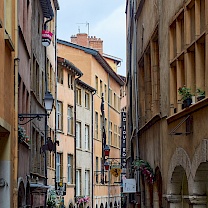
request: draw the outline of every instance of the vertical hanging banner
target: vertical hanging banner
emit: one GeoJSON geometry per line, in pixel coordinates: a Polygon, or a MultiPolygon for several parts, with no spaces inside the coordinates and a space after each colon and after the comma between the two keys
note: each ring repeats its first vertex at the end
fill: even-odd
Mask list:
{"type": "Polygon", "coordinates": [[[126,112],[121,112],[121,158],[122,172],[123,174],[126,173],[126,112]]]}

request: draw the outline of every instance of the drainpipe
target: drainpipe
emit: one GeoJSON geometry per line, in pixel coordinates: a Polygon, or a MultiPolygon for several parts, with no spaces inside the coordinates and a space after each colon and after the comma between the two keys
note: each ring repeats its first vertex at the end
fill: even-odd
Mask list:
{"type": "MultiPolygon", "coordinates": [[[[46,47],[44,47],[45,55],[45,92],[49,91],[48,90],[48,88],[47,84],[48,86],[47,73],[47,51],[46,47]]],[[[45,170],[45,184],[47,187],[47,151],[45,151],[45,156],[44,154],[45,158],[44,162],[45,170]]],[[[47,142],[47,134],[48,130],[47,125],[47,116],[45,116],[45,145],[47,142]]],[[[47,25],[46,24],[53,19],[52,18],[51,16],[44,24],[44,29],[46,30],[47,25]]],[[[47,195],[47,191],[45,194],[45,205],[46,207],[47,195]]],[[[45,114],[47,114],[47,110],[45,108],[45,114]]]]}
{"type": "Polygon", "coordinates": [[[13,139],[14,145],[13,143],[14,151],[14,172],[13,178],[14,184],[13,189],[13,193],[11,192],[9,192],[13,194],[14,195],[10,198],[13,198],[13,207],[17,207],[18,205],[18,189],[17,185],[18,171],[18,67],[19,69],[18,62],[19,62],[18,55],[18,14],[18,5],[17,0],[15,2],[15,56],[16,58],[14,60],[14,110],[15,108],[14,115],[14,135],[13,139]]]}
{"type": "Polygon", "coordinates": [[[75,166],[74,171],[74,181],[75,179],[74,183],[75,181],[74,185],[75,183],[74,190],[74,204],[76,200],[76,163],[77,165],[76,160],[76,84],[77,80],[83,75],[79,75],[76,79],[75,77],[74,86],[74,122],[75,120],[74,125],[74,168],[75,166]]]}
{"type": "MultiPolygon", "coordinates": [[[[111,189],[110,184],[110,172],[108,169],[108,206],[110,206],[110,187],[111,189]]],[[[108,128],[109,130],[110,120],[110,105],[109,103],[110,99],[109,90],[108,92],[108,128]]],[[[108,75],[108,89],[110,89],[110,81],[109,72],[108,75]]],[[[110,131],[108,131],[108,142],[109,144],[110,132],[110,131]]],[[[105,124],[105,117],[104,119],[104,126],[105,124]]],[[[111,144],[112,142],[112,137],[111,139],[111,144]]]]}
{"type": "Polygon", "coordinates": [[[54,36],[56,37],[54,39],[55,43],[55,81],[56,79],[55,84],[55,133],[54,138],[55,146],[54,144],[55,148],[54,150],[55,156],[55,170],[54,179],[55,185],[54,183],[55,190],[57,190],[56,177],[56,165],[57,149],[56,145],[57,139],[57,107],[56,109],[57,103],[57,85],[58,79],[57,70],[58,72],[57,67],[57,9],[55,9],[55,32],[54,36]]]}
{"type": "Polygon", "coordinates": [[[91,185],[92,183],[92,191],[91,189],[92,193],[91,192],[92,196],[91,208],[94,208],[94,185],[93,181],[94,175],[94,141],[93,136],[94,136],[93,134],[94,130],[93,132],[94,128],[94,116],[93,118],[94,114],[94,96],[96,92],[97,91],[93,91],[92,94],[91,99],[92,97],[92,102],[91,106],[92,106],[91,110],[92,108],[91,113],[92,113],[91,116],[91,139],[92,137],[91,146],[91,162],[92,160],[91,167],[91,171],[92,169],[91,175],[92,179],[90,180],[92,180],[91,185]]]}

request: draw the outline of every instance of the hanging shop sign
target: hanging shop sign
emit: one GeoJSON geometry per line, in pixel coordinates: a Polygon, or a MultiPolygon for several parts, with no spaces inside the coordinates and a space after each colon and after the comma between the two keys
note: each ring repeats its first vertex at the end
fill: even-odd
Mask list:
{"type": "Polygon", "coordinates": [[[119,167],[121,166],[111,166],[111,170],[110,171],[112,175],[116,177],[120,176],[120,175],[122,171],[123,170],[119,167]]]}
{"type": "Polygon", "coordinates": [[[121,159],[122,173],[126,173],[126,112],[121,112],[121,159]]]}
{"type": "Polygon", "coordinates": [[[46,47],[50,45],[53,34],[52,32],[45,30],[43,30],[42,33],[42,45],[46,47]]]}
{"type": "Polygon", "coordinates": [[[136,193],[136,181],[133,177],[132,179],[123,179],[123,193],[136,193]]]}

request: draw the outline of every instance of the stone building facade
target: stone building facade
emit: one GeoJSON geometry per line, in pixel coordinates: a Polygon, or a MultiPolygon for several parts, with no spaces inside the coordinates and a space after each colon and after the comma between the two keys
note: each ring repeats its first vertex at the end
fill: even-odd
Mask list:
{"type": "Polygon", "coordinates": [[[18,128],[17,123],[18,107],[17,103],[18,80],[18,63],[17,56],[18,52],[17,45],[17,1],[15,0],[7,1],[5,0],[0,2],[0,43],[1,47],[0,64],[0,74],[1,72],[0,81],[0,143],[0,207],[4,208],[9,207],[13,208],[18,206],[17,198],[18,190],[17,176],[18,168],[18,137],[18,128]]]}
{"type": "Polygon", "coordinates": [[[207,27],[208,21],[206,13],[208,6],[207,1],[201,0],[197,1],[191,0],[181,1],[164,1],[156,0],[152,1],[138,0],[128,0],[127,5],[127,96],[128,149],[128,163],[129,177],[135,177],[137,182],[137,192],[133,194],[128,194],[129,206],[133,206],[137,204],[141,207],[207,207],[207,190],[206,177],[208,169],[207,156],[207,136],[208,132],[206,127],[207,119],[207,62],[208,58],[207,47],[207,27]],[[191,93],[191,105],[187,106],[178,90],[185,86],[191,93]],[[202,100],[198,100],[198,88],[206,93],[202,100]],[[132,169],[132,161],[134,165],[132,169]]]}

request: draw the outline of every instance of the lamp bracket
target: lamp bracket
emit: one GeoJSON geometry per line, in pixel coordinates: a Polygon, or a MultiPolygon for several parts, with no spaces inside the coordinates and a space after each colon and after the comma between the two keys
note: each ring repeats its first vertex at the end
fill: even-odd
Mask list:
{"type": "Polygon", "coordinates": [[[21,123],[17,123],[20,125],[24,125],[35,119],[37,119],[39,121],[44,117],[48,116],[48,114],[18,114],[18,118],[20,122],[21,120],[21,123]],[[23,122],[25,119],[30,119],[25,122],[23,122]]]}

